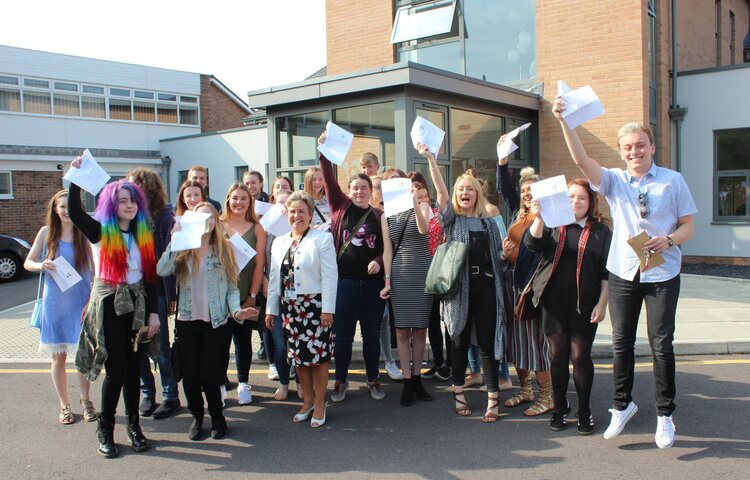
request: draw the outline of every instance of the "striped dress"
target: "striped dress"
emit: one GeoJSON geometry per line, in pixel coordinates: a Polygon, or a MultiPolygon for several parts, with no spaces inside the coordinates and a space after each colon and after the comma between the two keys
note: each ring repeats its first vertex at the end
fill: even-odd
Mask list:
{"type": "Polygon", "coordinates": [[[417,227],[414,209],[409,210],[387,218],[391,241],[395,250],[403,230],[403,236],[393,259],[391,269],[391,300],[396,328],[428,328],[433,296],[424,293],[425,281],[431,260],[429,249],[429,238],[427,234],[420,234],[417,227]]]}

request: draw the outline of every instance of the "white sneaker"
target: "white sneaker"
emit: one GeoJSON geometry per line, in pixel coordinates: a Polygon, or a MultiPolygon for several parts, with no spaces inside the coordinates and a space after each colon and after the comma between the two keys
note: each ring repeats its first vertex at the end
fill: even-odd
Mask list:
{"type": "Polygon", "coordinates": [[[385,362],[385,368],[386,372],[391,380],[398,381],[403,380],[404,378],[402,373],[398,367],[395,361],[391,361],[389,362],[385,362]]]}
{"type": "Polygon", "coordinates": [[[657,416],[657,427],[655,435],[655,442],[659,448],[669,448],[674,444],[675,427],[671,416],[657,416]]]}
{"type": "Polygon", "coordinates": [[[270,380],[279,380],[279,375],[276,367],[275,364],[270,364],[269,367],[267,377],[270,380]]]}
{"type": "Polygon", "coordinates": [[[225,402],[227,396],[225,384],[220,386],[220,391],[221,397],[222,407],[226,407],[225,402]]]}
{"type": "Polygon", "coordinates": [[[241,405],[247,405],[252,403],[252,399],[251,386],[246,383],[239,383],[237,388],[238,396],[238,403],[241,405]]]}
{"type": "Polygon", "coordinates": [[[634,416],[638,409],[635,403],[631,401],[625,410],[608,409],[612,415],[610,425],[602,436],[606,439],[612,439],[619,435],[623,430],[628,421],[634,416]]]}

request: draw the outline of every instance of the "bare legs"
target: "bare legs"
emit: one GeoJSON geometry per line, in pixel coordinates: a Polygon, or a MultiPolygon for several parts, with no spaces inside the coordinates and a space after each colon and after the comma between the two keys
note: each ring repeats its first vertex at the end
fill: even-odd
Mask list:
{"type": "MultiPolygon", "coordinates": [[[[67,389],[67,382],[66,363],[67,357],[66,353],[61,353],[52,355],[51,372],[52,381],[58,396],[61,408],[70,404],[67,389]]],[[[81,400],[89,400],[90,382],[78,372],[78,377],[80,388],[80,396],[81,400]]]]}
{"type": "Polygon", "coordinates": [[[314,418],[323,418],[325,411],[325,401],[329,377],[328,368],[328,362],[319,365],[309,366],[296,366],[297,373],[303,393],[304,400],[299,412],[301,414],[310,410],[314,406],[313,415],[314,418]]]}
{"type": "Polygon", "coordinates": [[[397,328],[396,331],[398,354],[404,378],[412,378],[412,375],[421,375],[421,366],[426,344],[427,328],[397,328]],[[412,367],[407,369],[408,365],[412,367]]]}

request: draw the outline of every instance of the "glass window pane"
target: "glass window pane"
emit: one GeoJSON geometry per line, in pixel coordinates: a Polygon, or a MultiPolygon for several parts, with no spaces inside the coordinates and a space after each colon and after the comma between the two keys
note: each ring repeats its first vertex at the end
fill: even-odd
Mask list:
{"type": "Polygon", "coordinates": [[[329,119],[329,113],[324,111],[277,118],[277,132],[278,166],[282,168],[314,166],[318,164],[317,148],[317,139],[324,130],[329,119]]]}
{"type": "Polygon", "coordinates": [[[60,90],[76,92],[78,91],[78,85],[73,83],[63,82],[54,82],[54,87],[56,90],[60,90]]]}
{"type": "Polygon", "coordinates": [[[176,106],[160,104],[157,106],[158,112],[158,122],[163,123],[178,124],[178,114],[176,106]]]}
{"type": "Polygon", "coordinates": [[[49,88],[50,83],[46,80],[30,79],[26,78],[25,80],[24,78],[24,86],[28,87],[39,88],[49,88]]]}
{"type": "Polygon", "coordinates": [[[395,43],[435,36],[449,32],[452,27],[455,18],[456,0],[440,1],[414,6],[408,6],[402,7],[397,11],[392,34],[391,43],[395,43]]]}
{"type": "MultiPolygon", "coordinates": [[[[429,169],[429,164],[425,163],[414,163],[414,169],[422,174],[425,178],[427,180],[427,184],[431,201],[435,202],[437,200],[436,191],[434,185],[431,180],[429,169]]],[[[448,165],[444,164],[438,164],[438,167],[442,175],[443,179],[448,179],[448,165]]],[[[448,185],[448,189],[452,187],[451,185],[448,185]]]]}
{"type": "Polygon", "coordinates": [[[132,120],[131,106],[131,102],[127,100],[122,100],[110,99],[109,102],[110,119],[117,120],[132,120]]]}
{"type": "Polygon", "coordinates": [[[175,94],[171,94],[159,93],[158,96],[158,100],[165,101],[177,101],[177,97],[175,94]]]}
{"type": "Polygon", "coordinates": [[[18,85],[19,81],[17,77],[4,76],[0,75],[0,84],[11,85],[18,85]]]}
{"type": "Polygon", "coordinates": [[[85,93],[98,94],[104,95],[104,89],[103,87],[87,85],[83,85],[81,90],[85,93]]]}
{"type": "Polygon", "coordinates": [[[190,107],[180,107],[179,111],[180,117],[180,124],[187,125],[198,125],[198,109],[190,107]]]}
{"type": "Polygon", "coordinates": [[[153,103],[139,102],[134,102],[133,106],[134,120],[138,121],[155,122],[156,120],[155,106],[153,103]]]}
{"type": "Polygon", "coordinates": [[[130,90],[126,89],[116,88],[110,88],[110,95],[117,96],[126,97],[130,97],[130,90]]]}
{"type": "Polygon", "coordinates": [[[141,91],[135,90],[134,93],[134,97],[138,98],[147,99],[153,99],[154,97],[154,93],[152,92],[141,91]]]}
{"type": "Polygon", "coordinates": [[[84,96],[82,99],[82,116],[92,118],[106,118],[105,98],[96,97],[88,97],[84,96]]]}
{"type": "Polygon", "coordinates": [[[12,193],[11,188],[11,183],[10,172],[0,172],[0,195],[9,195],[12,193]]]}
{"type": "Polygon", "coordinates": [[[717,170],[741,170],[750,169],[750,127],[743,129],[736,129],[716,131],[716,160],[717,170]]]}
{"type": "Polygon", "coordinates": [[[747,214],[747,177],[744,175],[736,176],[721,176],[718,180],[718,217],[736,217],[740,216],[745,217],[747,214]]]}
{"type": "Polygon", "coordinates": [[[197,97],[185,96],[180,96],[180,101],[186,103],[197,103],[197,97]]]}
{"type": "Polygon", "coordinates": [[[0,111],[19,112],[21,111],[21,99],[20,90],[12,90],[0,89],[0,111]]]}
{"type": "MultiPolygon", "coordinates": [[[[446,132],[446,127],[445,114],[441,111],[435,111],[417,108],[416,107],[415,112],[416,116],[420,116],[424,118],[429,121],[442,130],[446,132]]],[[[446,142],[445,138],[442,144],[438,153],[438,157],[445,156],[445,146],[446,142]]]]}
{"type": "Polygon", "coordinates": [[[455,73],[462,73],[462,68],[460,60],[460,42],[455,42],[445,43],[417,48],[417,49],[406,51],[401,51],[399,61],[409,61],[455,73]]]}
{"type": "Polygon", "coordinates": [[[47,114],[51,114],[51,96],[49,93],[41,92],[23,91],[23,107],[25,113],[47,114]]]}
{"type": "Polygon", "coordinates": [[[80,98],[76,95],[69,95],[56,93],[53,100],[54,104],[54,115],[76,116],[80,116],[80,98]]]}

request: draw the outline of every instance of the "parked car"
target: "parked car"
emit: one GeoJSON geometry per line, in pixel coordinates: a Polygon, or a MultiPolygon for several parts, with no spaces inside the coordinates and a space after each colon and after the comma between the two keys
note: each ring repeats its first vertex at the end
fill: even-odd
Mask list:
{"type": "Polygon", "coordinates": [[[7,282],[15,279],[19,277],[23,271],[23,262],[27,254],[31,247],[28,242],[18,238],[0,234],[0,282],[7,282]]]}

